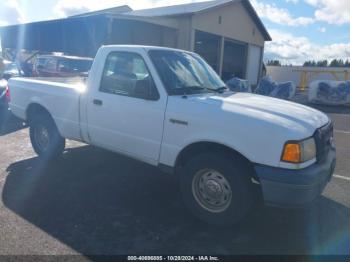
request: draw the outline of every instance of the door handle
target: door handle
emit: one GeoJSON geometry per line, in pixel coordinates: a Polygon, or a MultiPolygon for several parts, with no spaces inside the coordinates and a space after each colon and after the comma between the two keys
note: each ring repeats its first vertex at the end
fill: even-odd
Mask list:
{"type": "Polygon", "coordinates": [[[94,105],[101,106],[103,105],[103,101],[98,99],[94,99],[93,102],[94,105]]]}

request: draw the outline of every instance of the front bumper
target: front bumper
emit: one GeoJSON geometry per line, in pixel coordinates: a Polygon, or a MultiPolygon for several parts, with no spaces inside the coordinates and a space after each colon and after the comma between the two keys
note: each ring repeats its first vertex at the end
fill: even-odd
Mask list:
{"type": "Polygon", "coordinates": [[[256,165],[255,170],[260,182],[262,189],[264,201],[267,205],[289,208],[294,207],[301,207],[310,203],[321,194],[329,181],[330,181],[334,171],[336,163],[336,154],[335,149],[331,149],[321,163],[316,163],[309,167],[299,170],[293,170],[256,165]]]}

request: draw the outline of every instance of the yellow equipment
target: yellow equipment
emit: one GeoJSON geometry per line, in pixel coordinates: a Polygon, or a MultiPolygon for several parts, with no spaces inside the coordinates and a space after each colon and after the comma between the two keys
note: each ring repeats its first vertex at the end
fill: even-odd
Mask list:
{"type": "Polygon", "coordinates": [[[346,81],[350,80],[349,79],[349,71],[347,70],[342,71],[336,70],[329,70],[331,69],[323,70],[304,69],[300,69],[298,70],[293,70],[293,72],[300,72],[300,89],[304,91],[308,85],[309,80],[313,77],[320,74],[329,74],[333,76],[335,80],[340,81],[342,80],[341,77],[342,74],[344,76],[343,80],[346,81]]]}

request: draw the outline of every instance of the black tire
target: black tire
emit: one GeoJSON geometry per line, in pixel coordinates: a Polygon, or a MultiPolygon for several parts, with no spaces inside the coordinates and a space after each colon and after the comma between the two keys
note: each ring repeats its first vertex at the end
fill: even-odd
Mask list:
{"type": "MultiPolygon", "coordinates": [[[[201,153],[187,162],[180,172],[180,187],[184,201],[190,211],[198,218],[210,224],[219,225],[231,225],[237,223],[247,216],[254,202],[254,189],[251,180],[251,173],[246,162],[238,157],[234,157],[221,153],[201,153]],[[221,211],[212,212],[212,210],[207,210],[200,202],[197,191],[194,188],[195,181],[199,181],[195,178],[202,170],[214,170],[224,177],[226,183],[228,183],[231,190],[231,197],[230,203],[227,203],[225,209],[221,211]]],[[[203,187],[199,190],[203,193],[203,187]]],[[[207,184],[210,179],[210,176],[206,182],[207,184]]]]}
{"type": "Polygon", "coordinates": [[[5,107],[1,105],[0,106],[0,128],[5,121],[6,116],[5,113],[6,115],[5,107]]]}
{"type": "Polygon", "coordinates": [[[8,122],[10,118],[11,114],[8,108],[8,107],[5,106],[7,105],[0,105],[0,134],[2,131],[4,127],[5,129],[5,126],[8,122]]]}
{"type": "Polygon", "coordinates": [[[31,143],[34,150],[40,158],[45,158],[43,159],[51,160],[56,158],[60,156],[63,152],[65,148],[65,140],[60,134],[52,118],[47,114],[43,114],[36,116],[30,121],[29,126],[31,143]],[[47,131],[46,132],[48,139],[47,146],[43,147],[38,138],[37,132],[43,128],[47,131]]]}

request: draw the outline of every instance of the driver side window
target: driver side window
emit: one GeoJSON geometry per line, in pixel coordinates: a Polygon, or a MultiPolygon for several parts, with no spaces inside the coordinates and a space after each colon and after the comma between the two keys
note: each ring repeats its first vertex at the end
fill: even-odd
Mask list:
{"type": "Polygon", "coordinates": [[[146,90],[153,93],[156,89],[149,71],[143,59],[140,55],[134,53],[124,52],[112,52],[107,57],[101,81],[100,90],[102,92],[119,95],[134,97],[140,98],[140,94],[145,95],[146,90]]]}

